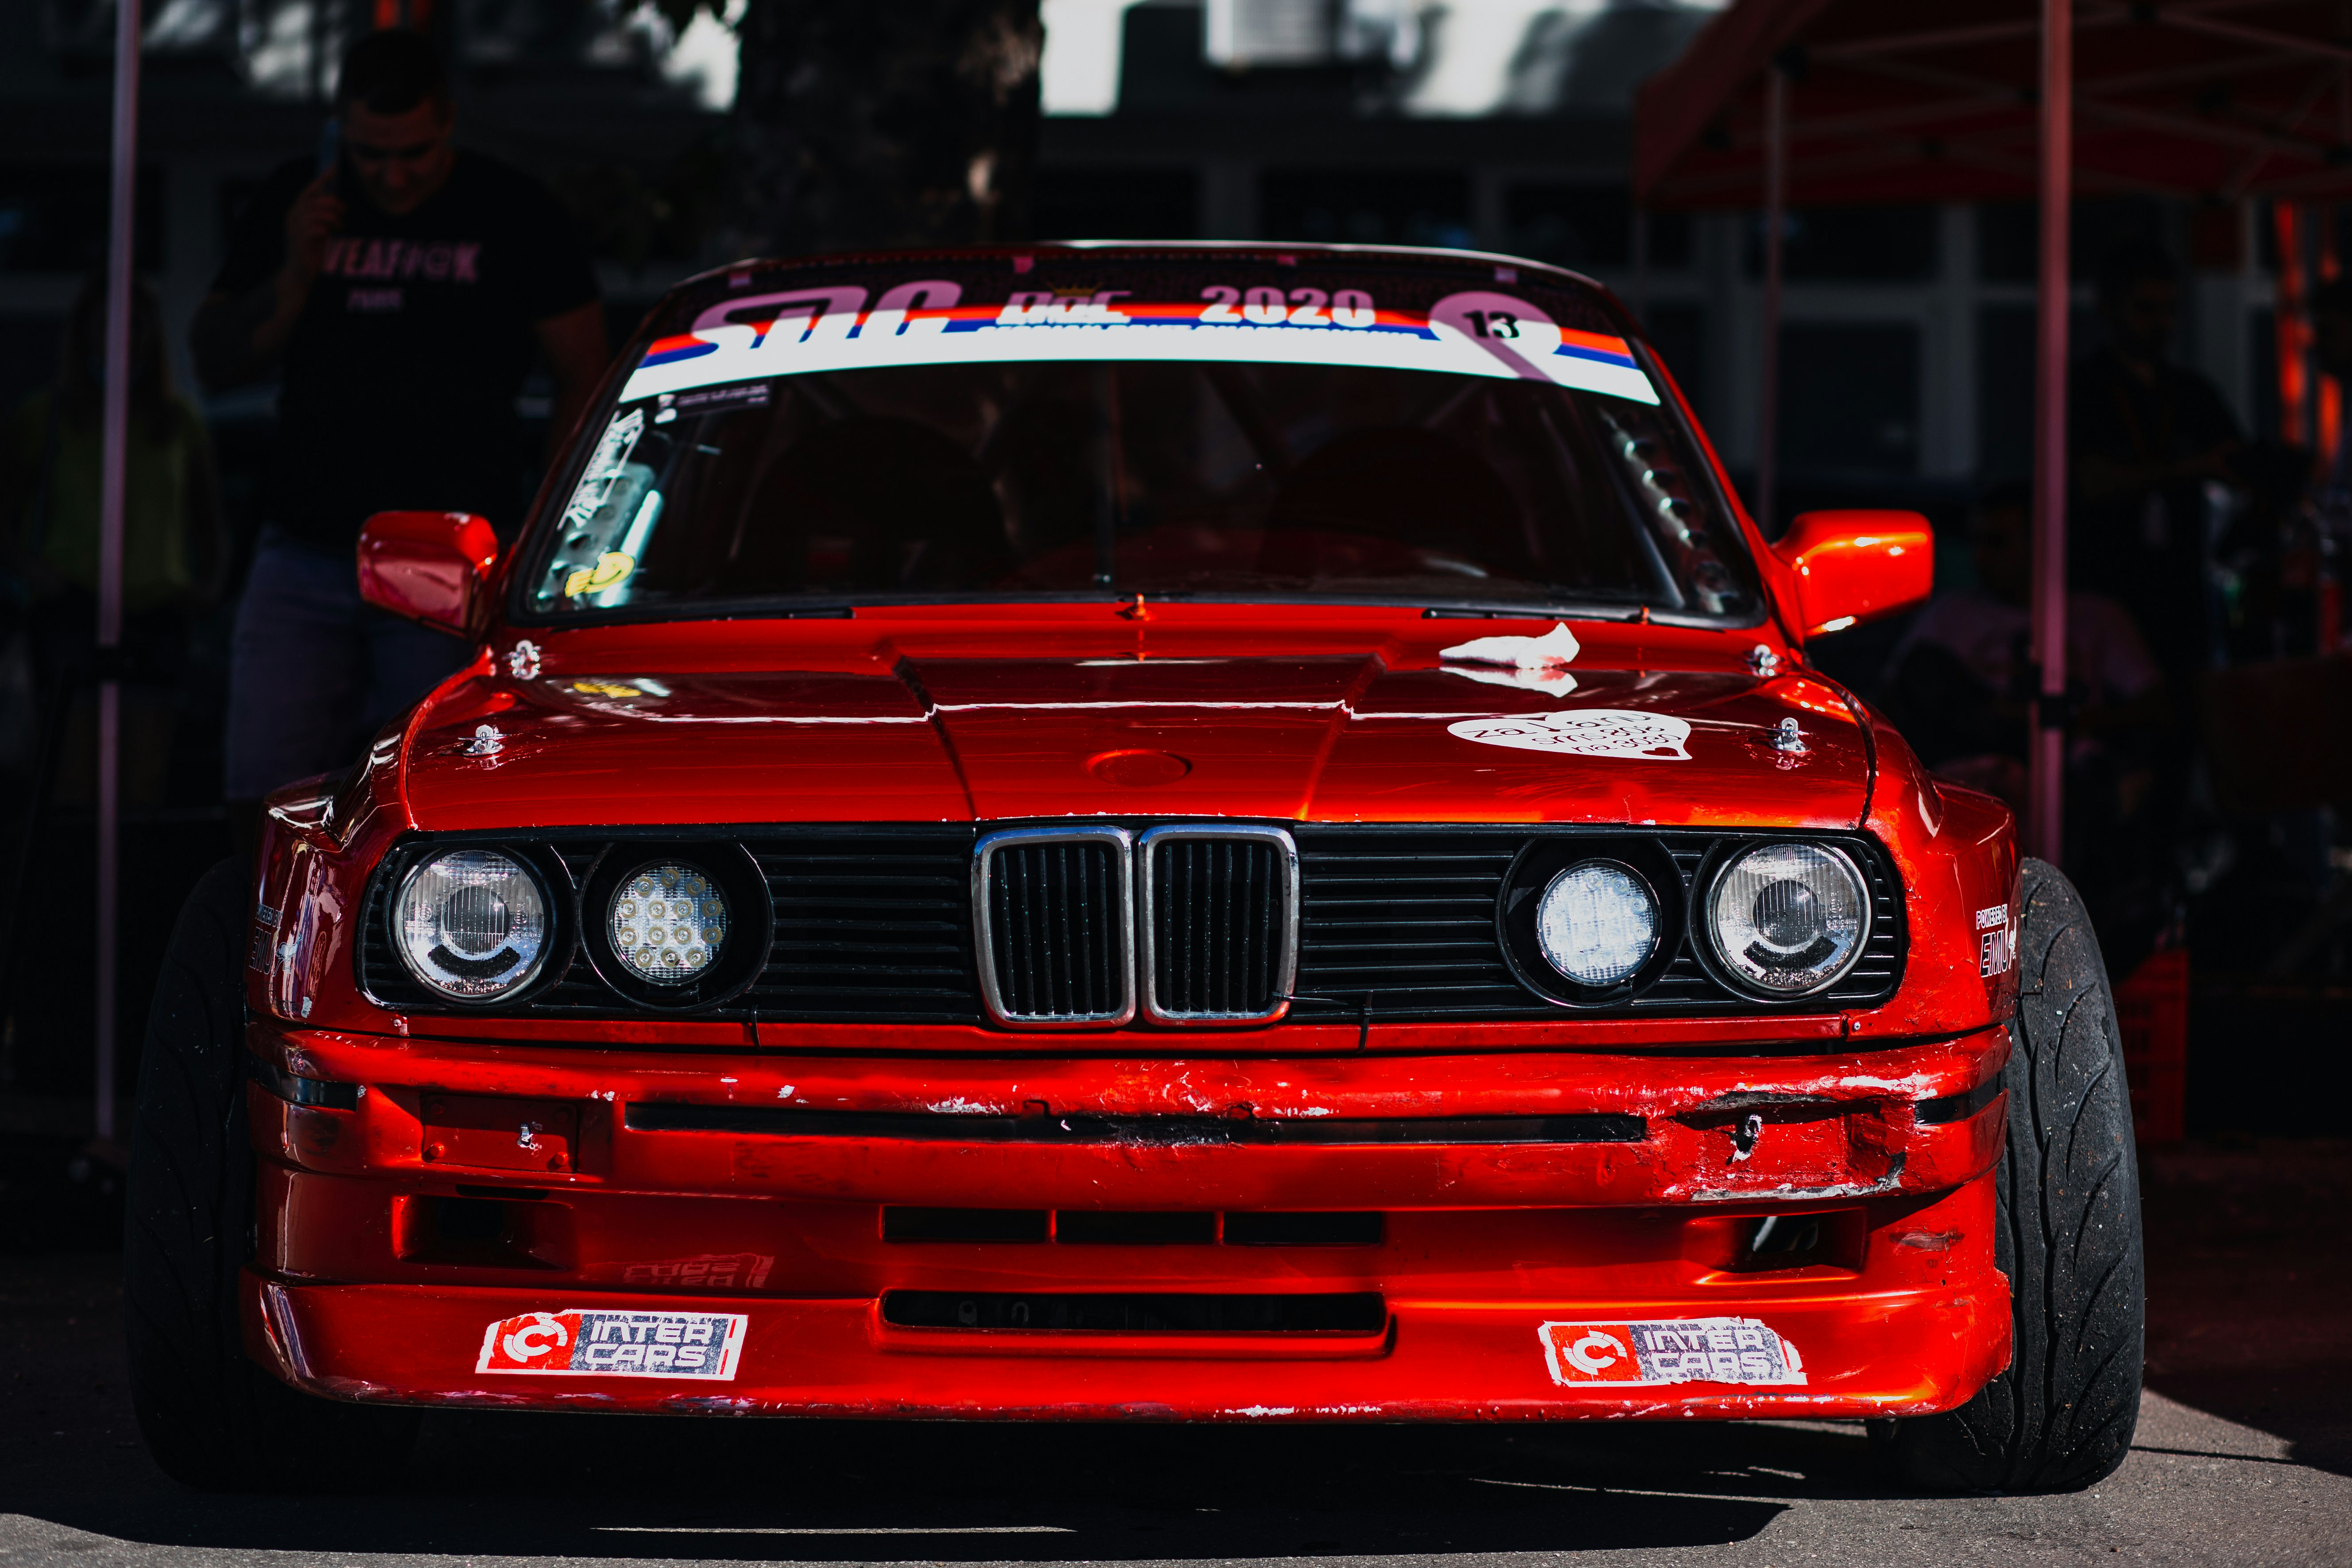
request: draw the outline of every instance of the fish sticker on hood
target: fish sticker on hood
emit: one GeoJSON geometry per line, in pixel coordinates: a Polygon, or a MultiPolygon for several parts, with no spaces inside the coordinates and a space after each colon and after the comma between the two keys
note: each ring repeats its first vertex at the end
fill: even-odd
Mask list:
{"type": "Polygon", "coordinates": [[[1692,727],[1688,721],[1673,716],[1635,710],[1588,709],[1565,710],[1543,715],[1500,716],[1458,721],[1447,726],[1453,735],[1482,744],[1583,756],[1649,760],[1691,760],[1685,745],[1692,727]]]}
{"type": "Polygon", "coordinates": [[[1440,659],[1447,663],[1466,663],[1521,668],[1537,668],[1570,664],[1580,651],[1580,645],[1564,621],[1540,637],[1498,636],[1477,638],[1441,650],[1440,659]]]}
{"type": "Polygon", "coordinates": [[[1477,638],[1440,651],[1441,666],[1450,674],[1486,683],[1564,694],[1576,690],[1577,683],[1568,667],[1580,650],[1580,645],[1565,623],[1540,637],[1500,636],[1477,638]]]}

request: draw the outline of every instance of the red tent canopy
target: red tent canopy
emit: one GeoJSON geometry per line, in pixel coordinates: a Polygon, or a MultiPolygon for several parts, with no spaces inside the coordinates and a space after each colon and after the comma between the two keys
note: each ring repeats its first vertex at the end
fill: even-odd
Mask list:
{"type": "MultiPolygon", "coordinates": [[[[2042,5],[2033,0],[1738,0],[1704,30],[1679,61],[1644,84],[1637,100],[1633,182],[1638,201],[1652,206],[1756,205],[1762,189],[1769,67],[1788,71],[1788,201],[1799,205],[2029,198],[2037,191],[2042,5]]],[[[2187,0],[2139,5],[2082,0],[2074,7],[2074,184],[2082,194],[2126,192],[2305,200],[2352,194],[2352,9],[2336,0],[2187,0]]]]}
{"type": "MultiPolygon", "coordinates": [[[[2257,194],[2289,203],[2352,193],[2352,6],[2344,0],[2178,0],[2121,5],[2114,0],[1734,0],[1674,66],[1645,83],[1635,104],[1635,199],[1647,206],[1762,205],[1767,209],[1763,350],[1758,426],[1758,510],[1768,523],[1774,497],[1781,213],[1789,204],[1967,201],[2039,195],[2042,217],[2037,335],[2033,647],[2041,696],[2032,747],[2031,844],[2051,860],[2060,852],[2065,675],[2065,405],[2070,202],[2075,191],[2179,194],[2233,202],[2257,194]]],[[[2294,246],[2283,246],[2282,346],[2302,331],[2294,310],[2294,246]]],[[[2282,381],[2299,373],[2300,353],[2281,353],[2282,381]]]]}

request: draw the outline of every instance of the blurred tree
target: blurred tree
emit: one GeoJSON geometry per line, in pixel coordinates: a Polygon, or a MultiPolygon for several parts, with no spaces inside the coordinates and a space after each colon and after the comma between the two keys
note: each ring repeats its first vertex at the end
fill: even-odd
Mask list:
{"type": "MultiPolygon", "coordinates": [[[[853,247],[982,242],[1021,238],[1026,233],[1039,106],[1038,72],[1043,36],[1038,0],[751,0],[735,23],[740,50],[735,134],[738,223],[746,238],[776,255],[853,247]]],[[[681,31],[699,8],[723,15],[725,0],[651,0],[681,31]]]]}

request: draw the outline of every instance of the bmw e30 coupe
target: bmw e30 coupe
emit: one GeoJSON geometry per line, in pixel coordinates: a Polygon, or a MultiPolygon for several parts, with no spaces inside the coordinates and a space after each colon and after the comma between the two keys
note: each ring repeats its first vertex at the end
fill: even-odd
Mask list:
{"type": "Polygon", "coordinates": [[[1815,639],[1927,595],[1933,542],[1912,513],[1813,512],[1766,542],[1633,319],[1591,281],[1507,257],[1349,247],[1072,245],[737,264],[675,289],[629,347],[510,548],[475,516],[389,512],[369,522],[357,566],[371,602],[465,639],[474,654],[348,771],[274,795],[257,862],[216,868],[182,914],[142,1063],[127,1265],[137,1413],[159,1462],[200,1486],[277,1486],[397,1461],[426,1406],[924,1418],[1308,1422],[1794,1416],[1856,1419],[1917,1485],[2080,1487],[2120,1462],[2138,1408],[2141,1321],[2137,1176],[2110,995],[2083,907],[1993,798],[1932,779],[1884,720],[1808,658],[1815,639]]]}

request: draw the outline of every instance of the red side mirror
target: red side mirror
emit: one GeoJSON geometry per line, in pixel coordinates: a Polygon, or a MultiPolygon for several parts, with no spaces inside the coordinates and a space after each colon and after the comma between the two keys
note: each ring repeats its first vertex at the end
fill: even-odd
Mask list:
{"type": "Polygon", "coordinates": [[[499,546],[488,521],[467,512],[390,511],[373,514],[362,528],[358,547],[358,576],[362,598],[394,614],[457,636],[469,632],[499,546]]]}
{"type": "Polygon", "coordinates": [[[1799,636],[1810,637],[1902,611],[1927,599],[1933,588],[1933,538],[1927,519],[1909,510],[1820,510],[1799,515],[1772,550],[1796,578],[1799,636]]]}

